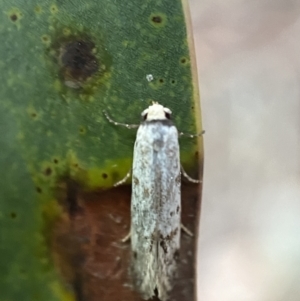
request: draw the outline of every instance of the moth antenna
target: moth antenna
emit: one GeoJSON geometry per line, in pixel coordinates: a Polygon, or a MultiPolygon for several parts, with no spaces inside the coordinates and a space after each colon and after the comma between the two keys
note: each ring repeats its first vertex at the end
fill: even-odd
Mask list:
{"type": "Polygon", "coordinates": [[[120,185],[124,184],[131,175],[132,169],[129,170],[129,171],[123,179],[114,184],[114,187],[120,186],[120,185]]]}
{"type": "Polygon", "coordinates": [[[194,138],[202,136],[205,132],[204,129],[203,131],[197,134],[192,134],[180,132],[179,133],[180,138],[181,136],[185,136],[190,138],[194,138]]]}
{"type": "Polygon", "coordinates": [[[186,178],[189,182],[194,183],[201,183],[202,181],[200,180],[191,178],[185,171],[182,165],[181,166],[181,172],[185,179],[186,178]]]}
{"type": "Polygon", "coordinates": [[[137,124],[129,124],[117,122],[112,119],[107,113],[104,109],[103,112],[103,113],[109,122],[117,126],[123,126],[129,129],[137,128],[140,126],[137,124]]]}
{"type": "Polygon", "coordinates": [[[189,236],[193,237],[194,236],[192,232],[186,227],[181,223],[181,228],[183,231],[184,232],[189,236]]]}

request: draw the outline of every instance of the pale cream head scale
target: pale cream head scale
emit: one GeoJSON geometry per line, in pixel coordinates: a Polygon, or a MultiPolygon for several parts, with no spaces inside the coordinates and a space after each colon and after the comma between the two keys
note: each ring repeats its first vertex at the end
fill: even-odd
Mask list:
{"type": "Polygon", "coordinates": [[[170,109],[165,107],[164,107],[156,102],[153,102],[153,104],[143,111],[141,115],[143,119],[147,121],[156,120],[165,120],[170,119],[172,113],[170,109]]]}

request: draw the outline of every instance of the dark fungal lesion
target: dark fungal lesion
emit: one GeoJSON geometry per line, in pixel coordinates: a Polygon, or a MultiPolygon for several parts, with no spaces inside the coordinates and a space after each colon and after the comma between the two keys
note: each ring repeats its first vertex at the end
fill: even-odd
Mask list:
{"type": "Polygon", "coordinates": [[[62,99],[66,100],[77,95],[82,100],[92,102],[99,99],[99,95],[96,99],[95,95],[99,92],[103,93],[109,86],[112,62],[112,57],[108,50],[106,43],[101,32],[101,28],[98,28],[97,35],[88,28],[80,28],[75,27],[71,24],[61,24],[55,23],[51,32],[44,34],[49,36],[49,42],[42,41],[45,47],[45,57],[47,65],[53,76],[55,89],[58,91],[62,99]]]}
{"type": "Polygon", "coordinates": [[[160,16],[152,16],[152,20],[151,18],[152,22],[157,23],[162,23],[162,17],[160,16]]]}
{"type": "Polygon", "coordinates": [[[8,12],[7,11],[7,16],[10,20],[12,22],[17,25],[20,25],[19,21],[23,18],[23,13],[17,8],[15,7],[13,8],[8,12]]]}
{"type": "Polygon", "coordinates": [[[99,69],[99,63],[96,57],[93,52],[95,44],[89,40],[79,39],[77,40],[69,41],[60,47],[59,60],[61,67],[61,74],[64,80],[64,82],[68,87],[76,89],[81,87],[81,86],[87,79],[95,74],[99,69]]]}
{"type": "Polygon", "coordinates": [[[74,216],[75,214],[81,210],[81,208],[78,202],[78,198],[79,188],[78,184],[73,180],[72,179],[68,179],[66,182],[66,195],[64,203],[65,207],[66,205],[67,212],[68,212],[70,216],[74,216]]]}
{"type": "Polygon", "coordinates": [[[86,134],[86,128],[84,126],[80,126],[79,129],[79,133],[82,135],[86,134]]]}
{"type": "Polygon", "coordinates": [[[83,301],[85,300],[84,296],[83,285],[81,277],[82,276],[78,274],[80,273],[76,273],[75,278],[73,281],[72,285],[73,287],[75,298],[76,301],[83,301]]]}
{"type": "Polygon", "coordinates": [[[157,28],[161,28],[165,26],[167,20],[167,16],[163,13],[159,12],[156,12],[151,14],[149,20],[152,25],[153,26],[157,28]]]}
{"type": "Polygon", "coordinates": [[[52,173],[52,169],[49,167],[48,167],[44,170],[44,174],[47,176],[50,176],[52,173]]]}
{"type": "Polygon", "coordinates": [[[41,38],[44,43],[46,43],[50,41],[50,39],[47,35],[43,35],[41,38]]]}
{"type": "Polygon", "coordinates": [[[18,20],[18,16],[15,14],[11,14],[10,17],[11,21],[15,22],[16,21],[18,20]]]}
{"type": "Polygon", "coordinates": [[[183,64],[185,64],[187,62],[186,58],[181,58],[180,62],[183,64]]]}
{"type": "Polygon", "coordinates": [[[17,216],[18,215],[14,212],[10,212],[12,213],[10,215],[12,219],[15,219],[17,216]]]}

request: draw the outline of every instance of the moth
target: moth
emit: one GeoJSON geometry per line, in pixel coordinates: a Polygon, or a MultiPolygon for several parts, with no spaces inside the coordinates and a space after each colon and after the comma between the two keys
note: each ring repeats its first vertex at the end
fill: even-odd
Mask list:
{"type": "MultiPolygon", "coordinates": [[[[176,273],[177,263],[180,246],[181,220],[181,172],[190,181],[196,183],[200,182],[189,177],[184,171],[180,163],[180,152],[178,140],[180,134],[171,120],[172,111],[158,103],[154,103],[141,113],[142,121],[140,125],[131,125],[113,121],[104,111],[105,116],[111,123],[129,128],[138,128],[133,155],[132,178],[131,217],[131,223],[130,234],[124,239],[131,238],[132,260],[132,271],[136,287],[145,300],[155,296],[164,301],[168,300],[168,294],[172,287],[173,278],[176,273]]],[[[130,176],[130,171],[123,180],[114,185],[117,186],[124,183],[130,176]]],[[[191,138],[199,135],[187,135],[191,138]]]]}

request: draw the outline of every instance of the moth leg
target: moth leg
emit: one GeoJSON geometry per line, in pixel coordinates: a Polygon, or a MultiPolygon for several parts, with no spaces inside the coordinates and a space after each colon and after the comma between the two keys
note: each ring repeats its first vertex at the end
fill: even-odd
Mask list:
{"type": "Polygon", "coordinates": [[[105,116],[110,123],[112,123],[117,126],[123,126],[129,129],[137,128],[140,126],[136,124],[130,124],[120,123],[115,121],[109,116],[105,110],[103,110],[103,112],[105,116]]]}
{"type": "Polygon", "coordinates": [[[121,238],[121,242],[125,243],[126,242],[130,239],[131,235],[131,234],[130,230],[129,232],[122,240],[121,238]]]}
{"type": "Polygon", "coordinates": [[[181,228],[183,231],[184,232],[189,236],[193,237],[193,233],[181,223],[181,228]]]}
{"type": "Polygon", "coordinates": [[[131,174],[132,169],[129,170],[129,171],[123,179],[114,184],[114,188],[115,187],[119,186],[125,183],[130,176],[131,174]]]}
{"type": "Polygon", "coordinates": [[[193,138],[201,136],[205,133],[204,129],[203,131],[197,134],[191,134],[180,132],[178,133],[180,137],[183,136],[190,137],[188,138],[193,138]]]}
{"type": "Polygon", "coordinates": [[[185,171],[182,165],[181,166],[181,172],[184,177],[185,178],[190,182],[194,183],[198,183],[202,182],[202,181],[195,179],[191,178],[185,171]]]}

